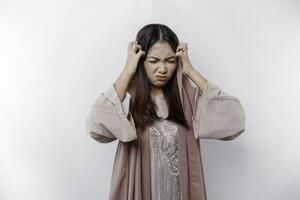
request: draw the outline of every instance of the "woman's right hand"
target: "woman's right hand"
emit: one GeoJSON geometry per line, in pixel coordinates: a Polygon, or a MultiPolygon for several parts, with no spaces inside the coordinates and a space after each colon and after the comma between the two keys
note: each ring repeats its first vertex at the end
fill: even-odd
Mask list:
{"type": "Polygon", "coordinates": [[[127,71],[132,75],[134,74],[137,68],[137,65],[139,60],[142,55],[145,55],[145,53],[142,49],[141,45],[139,45],[137,41],[130,41],[128,45],[127,52],[127,58],[125,66],[125,70],[127,71]]]}
{"type": "Polygon", "coordinates": [[[114,83],[115,89],[121,102],[123,101],[131,79],[135,73],[137,68],[138,62],[141,56],[145,54],[141,47],[137,42],[138,41],[130,41],[128,45],[128,49],[127,58],[126,64],[122,71],[122,72],[114,83]]]}

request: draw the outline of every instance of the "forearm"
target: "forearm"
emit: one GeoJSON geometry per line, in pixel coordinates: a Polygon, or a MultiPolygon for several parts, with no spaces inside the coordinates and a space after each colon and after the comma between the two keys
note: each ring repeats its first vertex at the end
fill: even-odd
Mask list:
{"type": "Polygon", "coordinates": [[[204,78],[196,69],[192,68],[187,74],[188,77],[195,83],[198,88],[202,91],[204,90],[207,79],[204,78]]]}
{"type": "Polygon", "coordinates": [[[115,87],[115,89],[118,95],[121,102],[123,101],[127,90],[127,88],[131,79],[133,75],[129,72],[125,70],[127,69],[125,67],[114,83],[115,87]]]}

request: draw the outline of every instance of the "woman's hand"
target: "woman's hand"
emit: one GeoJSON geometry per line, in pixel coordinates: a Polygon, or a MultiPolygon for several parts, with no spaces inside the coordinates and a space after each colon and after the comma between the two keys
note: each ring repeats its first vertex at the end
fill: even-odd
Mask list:
{"type": "Polygon", "coordinates": [[[128,45],[128,49],[126,65],[125,66],[115,82],[114,81],[114,86],[119,98],[121,102],[123,101],[131,79],[133,76],[136,70],[138,62],[141,56],[145,54],[145,52],[141,50],[141,46],[137,44],[137,41],[130,41],[128,45]]]}
{"type": "Polygon", "coordinates": [[[139,45],[137,41],[130,41],[128,45],[127,52],[127,58],[125,66],[125,70],[131,74],[132,76],[135,73],[137,66],[139,60],[141,56],[145,54],[146,53],[142,50],[141,45],[139,45]]]}
{"type": "Polygon", "coordinates": [[[176,49],[176,55],[180,57],[181,59],[178,61],[182,62],[182,68],[183,66],[182,70],[183,74],[189,76],[189,75],[194,69],[189,59],[187,51],[188,47],[187,43],[184,42],[180,42],[176,49]]]}
{"type": "Polygon", "coordinates": [[[188,57],[187,50],[188,49],[187,44],[187,43],[182,42],[184,43],[179,43],[179,44],[176,50],[176,55],[181,57],[180,58],[179,61],[182,62],[182,73],[186,75],[196,84],[198,88],[200,88],[202,92],[204,91],[206,83],[207,83],[207,79],[202,76],[198,71],[194,69],[188,57]]]}

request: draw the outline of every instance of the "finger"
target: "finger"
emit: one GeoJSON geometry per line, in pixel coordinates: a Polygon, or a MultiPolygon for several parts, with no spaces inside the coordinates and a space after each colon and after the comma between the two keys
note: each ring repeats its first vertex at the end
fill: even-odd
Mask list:
{"type": "Polygon", "coordinates": [[[140,56],[141,56],[145,55],[145,51],[140,50],[137,54],[140,56]]]}
{"type": "Polygon", "coordinates": [[[132,47],[134,44],[137,44],[137,41],[130,41],[129,45],[132,47]]]}
{"type": "Polygon", "coordinates": [[[138,47],[141,48],[141,45],[137,44],[133,44],[133,47],[136,48],[138,47]]]}
{"type": "Polygon", "coordinates": [[[133,47],[134,51],[141,50],[143,48],[139,45],[134,45],[133,47]]]}
{"type": "Polygon", "coordinates": [[[179,51],[185,48],[182,46],[178,46],[177,51],[179,51]]]}
{"type": "Polygon", "coordinates": [[[183,52],[185,50],[181,48],[176,51],[177,52],[183,52]]]}
{"type": "Polygon", "coordinates": [[[179,46],[184,49],[187,49],[188,48],[188,44],[184,42],[182,42],[182,44],[181,42],[179,46]]]}
{"type": "Polygon", "coordinates": [[[187,51],[187,48],[182,48],[178,50],[178,52],[182,52],[182,53],[187,51]]]}
{"type": "Polygon", "coordinates": [[[180,45],[178,47],[177,45],[176,51],[177,51],[183,47],[180,45]]]}
{"type": "Polygon", "coordinates": [[[128,44],[128,48],[131,48],[135,42],[134,41],[130,41],[128,44]]]}
{"type": "Polygon", "coordinates": [[[184,42],[179,42],[177,48],[177,49],[179,48],[183,48],[188,44],[184,42]]]}

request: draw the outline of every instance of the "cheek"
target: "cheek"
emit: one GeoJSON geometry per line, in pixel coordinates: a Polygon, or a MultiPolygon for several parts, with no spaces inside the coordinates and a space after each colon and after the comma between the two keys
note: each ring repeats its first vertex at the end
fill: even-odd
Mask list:
{"type": "Polygon", "coordinates": [[[150,75],[154,73],[155,71],[155,66],[152,64],[145,64],[144,67],[145,65],[145,70],[148,75],[150,75]]]}
{"type": "Polygon", "coordinates": [[[152,80],[154,76],[155,70],[153,66],[148,64],[145,64],[144,66],[145,72],[147,76],[148,80],[152,81],[150,80],[152,80]]]}
{"type": "Polygon", "coordinates": [[[168,67],[168,71],[171,73],[169,74],[173,74],[177,67],[177,64],[173,64],[169,66],[168,67]]]}

